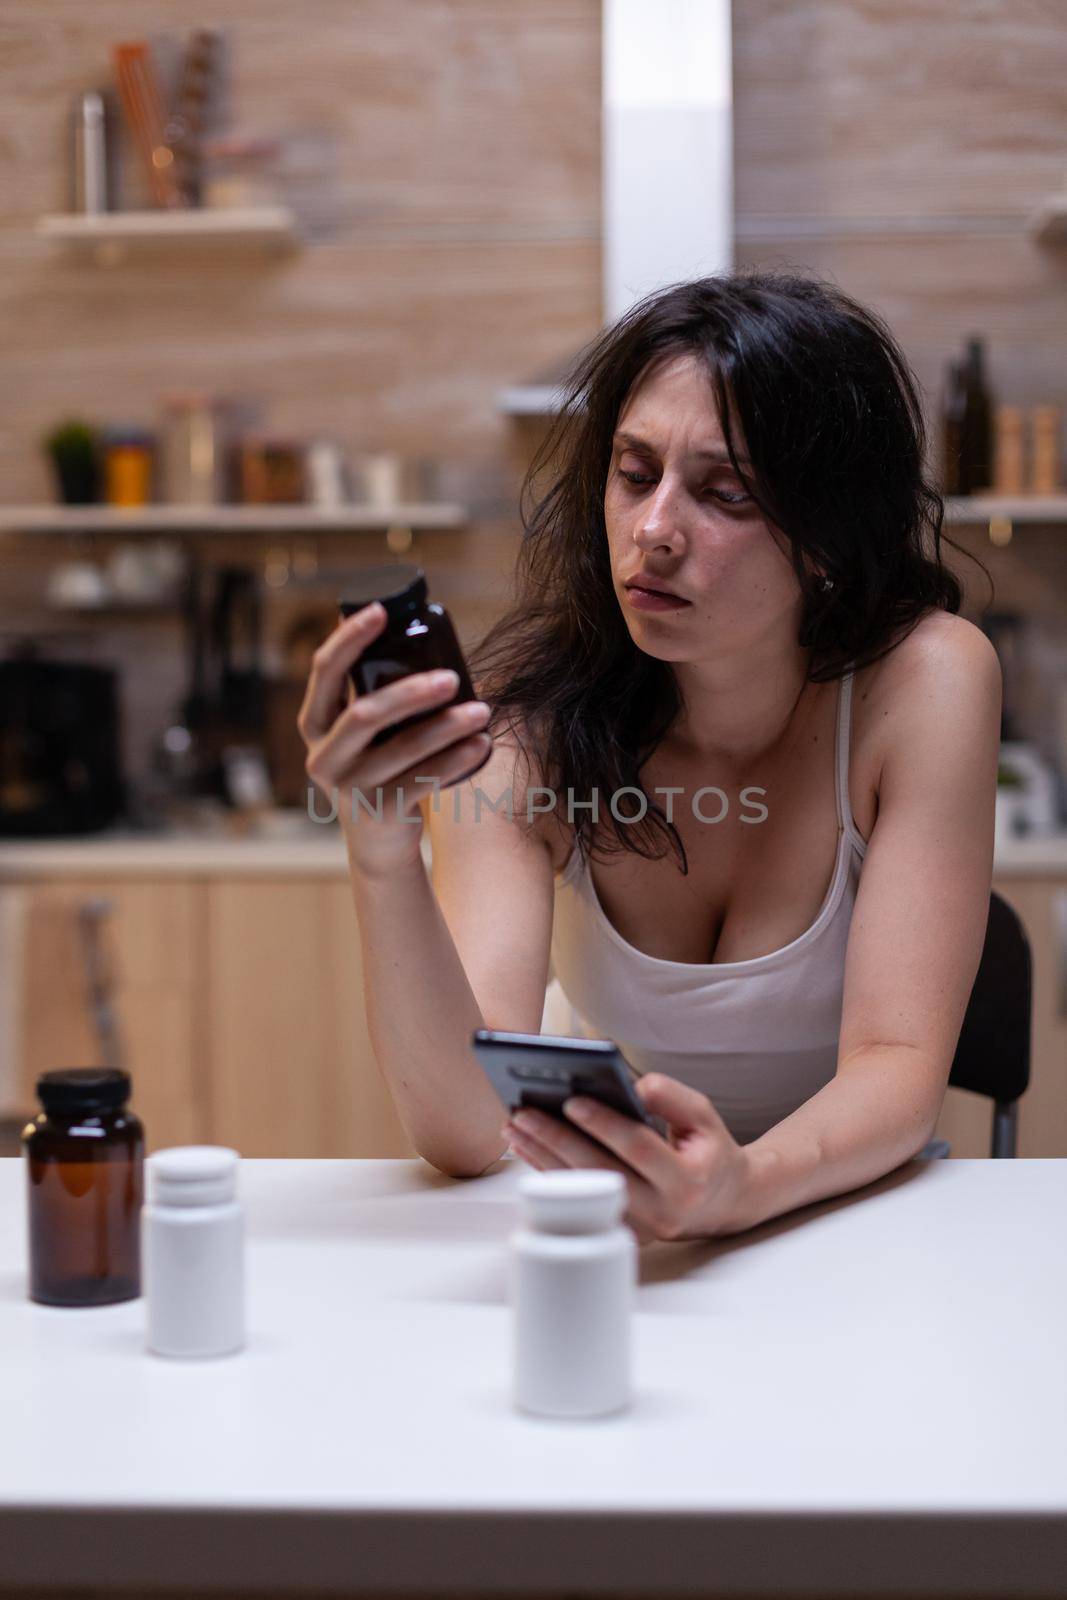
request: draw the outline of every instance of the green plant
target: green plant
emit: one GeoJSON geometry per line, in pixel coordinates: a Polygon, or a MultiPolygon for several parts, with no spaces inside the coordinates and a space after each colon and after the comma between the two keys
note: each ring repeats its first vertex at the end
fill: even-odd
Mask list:
{"type": "Polygon", "coordinates": [[[95,503],[99,489],[99,461],[97,433],[91,425],[79,419],[70,419],[53,429],[45,438],[44,444],[52,462],[61,498],[68,504],[95,503]]]}
{"type": "Polygon", "coordinates": [[[71,419],[52,430],[45,439],[46,448],[57,463],[76,463],[95,462],[97,445],[96,431],[88,423],[75,419],[71,419]]]}

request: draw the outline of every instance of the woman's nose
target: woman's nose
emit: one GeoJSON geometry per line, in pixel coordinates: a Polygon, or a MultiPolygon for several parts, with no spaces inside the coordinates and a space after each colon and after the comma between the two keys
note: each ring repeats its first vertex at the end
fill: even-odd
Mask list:
{"type": "Polygon", "coordinates": [[[676,498],[662,480],[655,494],[650,498],[642,509],[634,529],[634,541],[643,549],[666,547],[677,552],[684,542],[684,535],[680,523],[676,498]]]}

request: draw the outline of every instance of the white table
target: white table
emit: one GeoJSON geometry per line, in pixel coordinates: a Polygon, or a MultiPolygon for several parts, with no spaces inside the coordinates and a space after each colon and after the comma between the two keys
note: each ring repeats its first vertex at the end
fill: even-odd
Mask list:
{"type": "Polygon", "coordinates": [[[511,1406],[507,1251],[520,1164],[507,1160],[477,1181],[450,1181],[419,1161],[246,1162],[241,1179],[250,1219],[251,1345],[238,1358],[179,1365],[143,1353],[141,1302],[78,1312],[38,1307],[25,1300],[23,1182],[19,1161],[0,1161],[0,1585],[158,1586],[395,1594],[770,1594],[1057,1595],[1067,1581],[1067,1161],[916,1161],[863,1192],[718,1243],[645,1247],[634,1339],[639,1398],[629,1414],[568,1424],[523,1416],[511,1406]]]}

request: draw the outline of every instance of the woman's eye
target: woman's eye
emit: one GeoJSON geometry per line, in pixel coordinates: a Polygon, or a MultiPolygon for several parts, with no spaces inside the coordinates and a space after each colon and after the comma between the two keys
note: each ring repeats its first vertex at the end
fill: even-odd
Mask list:
{"type": "MultiPolygon", "coordinates": [[[[706,491],[714,498],[726,505],[740,505],[748,503],[751,497],[747,493],[726,491],[710,488],[706,491]]],[[[636,488],[642,488],[657,481],[653,476],[619,468],[619,476],[636,488]]]]}

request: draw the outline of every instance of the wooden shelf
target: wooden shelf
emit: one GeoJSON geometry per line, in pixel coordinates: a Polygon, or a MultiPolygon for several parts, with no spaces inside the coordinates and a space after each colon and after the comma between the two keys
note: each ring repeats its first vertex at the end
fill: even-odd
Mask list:
{"type": "Polygon", "coordinates": [[[945,499],[945,523],[979,525],[998,520],[1013,523],[1067,523],[1067,494],[1049,497],[1035,496],[995,496],[949,497],[945,499]]]}
{"type": "Polygon", "coordinates": [[[504,414],[514,416],[547,417],[557,415],[562,409],[564,395],[562,390],[551,384],[528,384],[508,387],[498,392],[496,399],[497,410],[504,414]]]}
{"type": "Polygon", "coordinates": [[[150,601],[138,602],[108,598],[94,604],[67,604],[45,600],[41,605],[40,610],[49,617],[79,618],[84,617],[104,618],[109,621],[119,621],[180,617],[182,613],[183,597],[179,592],[168,597],[150,601]]]}
{"type": "Polygon", "coordinates": [[[39,219],[36,232],[45,239],[106,264],[124,259],[129,252],[205,246],[252,250],[273,251],[292,249],[298,241],[294,215],[286,206],[265,206],[242,208],[196,208],[83,214],[79,213],[50,215],[39,219]]]}
{"type": "MultiPolygon", "coordinates": [[[[145,533],[309,533],[339,531],[379,531],[394,527],[422,530],[461,528],[469,519],[468,509],[459,503],[402,503],[387,508],[357,503],[329,509],[306,505],[222,505],[201,507],[152,504],[144,507],[74,506],[60,505],[0,507],[0,533],[51,534],[90,532],[122,534],[145,533]]],[[[946,497],[945,523],[978,526],[998,518],[1017,523],[1067,524],[1067,498],[1067,494],[1050,497],[1024,496],[946,497]]]]}
{"type": "Polygon", "coordinates": [[[469,519],[465,506],[449,503],[412,503],[384,507],[356,504],[327,509],[308,505],[222,505],[206,507],[163,505],[123,508],[96,505],[0,507],[0,533],[25,534],[55,534],[89,532],[116,534],[149,533],[255,533],[384,530],[395,527],[417,530],[462,527],[469,519]]]}

